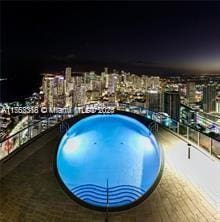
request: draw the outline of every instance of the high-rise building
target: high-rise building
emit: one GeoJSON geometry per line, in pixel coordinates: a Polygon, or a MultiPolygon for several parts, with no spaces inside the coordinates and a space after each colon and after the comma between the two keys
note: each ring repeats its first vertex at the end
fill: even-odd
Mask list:
{"type": "Polygon", "coordinates": [[[53,102],[54,94],[54,74],[45,73],[43,74],[42,85],[43,93],[44,97],[44,101],[45,105],[50,106],[48,107],[52,107],[54,104],[53,105],[54,100],[53,102]]]}
{"type": "Polygon", "coordinates": [[[146,78],[147,83],[146,84],[147,88],[155,90],[159,89],[160,85],[160,77],[158,76],[153,76],[146,78]]]}
{"type": "Polygon", "coordinates": [[[195,82],[187,82],[186,89],[186,97],[189,104],[191,104],[195,102],[195,98],[196,88],[195,82]]]}
{"type": "Polygon", "coordinates": [[[209,112],[215,112],[216,108],[216,85],[214,84],[206,84],[208,85],[204,86],[203,91],[203,111],[208,113],[209,112]]]}
{"type": "Polygon", "coordinates": [[[79,90],[78,103],[82,105],[85,104],[86,104],[87,100],[87,94],[86,96],[87,88],[86,84],[82,84],[79,90]]]}
{"type": "Polygon", "coordinates": [[[43,74],[43,80],[42,84],[43,88],[44,100],[45,105],[49,106],[50,107],[61,107],[65,106],[65,90],[64,81],[64,77],[61,75],[50,74],[46,73],[47,74],[43,74]]]}
{"type": "Polygon", "coordinates": [[[64,79],[65,92],[66,96],[69,96],[71,91],[72,90],[73,90],[72,75],[72,71],[71,67],[67,67],[65,70],[65,81],[64,79]]]}
{"type": "Polygon", "coordinates": [[[153,87],[152,85],[153,89],[157,90],[158,88],[159,90],[160,84],[160,77],[158,76],[154,76],[153,79],[153,87]]]}
{"type": "Polygon", "coordinates": [[[72,71],[71,67],[67,67],[65,70],[65,79],[68,83],[69,82],[71,81],[71,77],[72,71]]]}
{"type": "Polygon", "coordinates": [[[101,89],[102,89],[101,85],[100,76],[97,76],[97,78],[93,80],[91,80],[89,86],[89,90],[95,91],[95,90],[100,92],[101,94],[101,89]]]}
{"type": "Polygon", "coordinates": [[[173,119],[177,121],[179,121],[180,111],[180,95],[178,91],[168,91],[164,92],[164,112],[168,114],[173,119]]]}
{"type": "Polygon", "coordinates": [[[64,107],[65,105],[65,93],[64,88],[65,90],[64,85],[64,76],[60,75],[56,75],[54,79],[54,90],[53,94],[54,93],[53,97],[54,101],[54,106],[59,107],[64,107]]]}
{"type": "Polygon", "coordinates": [[[56,75],[54,81],[55,81],[55,85],[53,86],[57,87],[57,95],[59,96],[64,94],[64,77],[60,75],[56,75]]]}
{"type": "Polygon", "coordinates": [[[108,68],[106,66],[104,69],[104,73],[107,74],[108,74],[108,68]]]}
{"type": "Polygon", "coordinates": [[[90,80],[94,80],[96,77],[96,73],[94,71],[90,71],[89,74],[89,76],[90,80]]]}
{"type": "Polygon", "coordinates": [[[149,87],[150,89],[149,84],[149,78],[146,74],[144,77],[143,75],[144,82],[144,86],[146,92],[148,89],[149,87]]]}
{"type": "Polygon", "coordinates": [[[106,74],[106,83],[105,88],[107,88],[107,92],[111,94],[114,93],[115,93],[117,87],[118,79],[118,74],[116,73],[112,73],[110,74],[106,74]]]}
{"type": "Polygon", "coordinates": [[[160,112],[161,110],[161,100],[162,102],[161,93],[159,91],[153,90],[148,90],[146,93],[146,105],[147,109],[151,110],[149,111],[160,112]]]}

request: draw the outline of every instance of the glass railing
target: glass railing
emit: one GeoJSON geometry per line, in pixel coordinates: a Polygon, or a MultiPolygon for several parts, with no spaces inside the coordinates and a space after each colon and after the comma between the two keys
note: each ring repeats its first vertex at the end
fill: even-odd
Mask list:
{"type": "Polygon", "coordinates": [[[54,116],[42,118],[41,120],[37,120],[33,123],[22,129],[16,133],[12,135],[9,136],[0,142],[0,159],[4,158],[17,149],[17,148],[26,143],[43,132],[55,125],[70,117],[69,115],[52,115],[54,116]]]}
{"type": "MultiPolygon", "coordinates": [[[[220,141],[210,137],[192,128],[169,118],[170,117],[164,118],[160,118],[160,114],[159,116],[158,113],[150,111],[143,107],[126,104],[119,104],[116,109],[120,110],[135,113],[139,115],[143,116],[154,121],[160,125],[172,131],[185,139],[189,142],[204,150],[209,154],[214,156],[220,159],[220,141]]],[[[59,123],[66,119],[78,114],[77,109],[75,109],[74,113],[70,115],[56,115],[39,120],[23,129],[12,135],[7,137],[7,138],[0,142],[0,159],[3,159],[18,148],[46,130],[59,123]]]]}
{"type": "Polygon", "coordinates": [[[220,141],[217,140],[208,136],[203,133],[196,130],[191,127],[187,126],[167,117],[168,118],[159,118],[159,117],[158,113],[150,111],[143,107],[135,106],[131,106],[128,104],[122,104],[117,108],[120,110],[131,112],[141,115],[156,122],[160,125],[172,131],[185,139],[190,143],[201,149],[209,154],[214,156],[220,159],[220,141]]]}

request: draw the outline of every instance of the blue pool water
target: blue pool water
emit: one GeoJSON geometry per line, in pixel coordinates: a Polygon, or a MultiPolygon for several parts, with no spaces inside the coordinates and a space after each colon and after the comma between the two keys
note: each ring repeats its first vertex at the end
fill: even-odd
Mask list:
{"type": "Polygon", "coordinates": [[[66,187],[75,197],[88,204],[99,207],[119,207],[131,204],[143,196],[152,186],[158,178],[161,166],[161,151],[151,131],[140,122],[130,117],[117,114],[112,115],[95,115],[87,117],[79,121],[70,128],[63,137],[59,145],[57,153],[57,170],[60,178],[66,187]]]}

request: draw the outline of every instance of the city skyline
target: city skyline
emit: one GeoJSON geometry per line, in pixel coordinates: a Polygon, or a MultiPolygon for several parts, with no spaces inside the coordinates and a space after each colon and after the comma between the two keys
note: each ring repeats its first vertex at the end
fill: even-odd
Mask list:
{"type": "Polygon", "coordinates": [[[0,191],[1,219],[5,221],[116,221],[120,222],[131,221],[151,222],[190,221],[220,221],[220,181],[218,176],[220,171],[220,17],[220,2],[158,1],[121,2],[111,1],[64,1],[24,1],[16,2],[3,0],[1,4],[1,37],[0,108],[0,191]]]}
{"type": "Polygon", "coordinates": [[[130,110],[135,113],[140,113],[160,124],[166,127],[173,128],[179,132],[179,126],[188,127],[194,132],[195,130],[219,141],[220,129],[219,115],[220,107],[220,96],[219,92],[220,86],[218,78],[209,76],[204,76],[199,80],[194,77],[182,77],[178,76],[170,78],[162,78],[158,76],[144,75],[137,75],[131,72],[112,70],[105,67],[101,73],[97,73],[93,71],[87,72],[75,72],[71,67],[67,67],[61,73],[57,72],[53,73],[42,73],[41,78],[41,87],[35,92],[28,96],[24,101],[16,100],[12,102],[0,103],[1,109],[1,120],[2,124],[1,129],[1,137],[3,138],[10,132],[10,137],[29,122],[34,122],[40,118],[45,118],[45,115],[63,115],[75,113],[92,113],[96,112],[113,113],[116,108],[120,107],[126,111],[130,110]],[[25,115],[34,115],[30,119],[25,115]]]}
{"type": "Polygon", "coordinates": [[[25,98],[40,87],[41,73],[53,73],[61,70],[70,65],[74,70],[83,72],[93,70],[99,72],[106,66],[112,69],[123,70],[138,74],[169,76],[180,75],[220,74],[220,30],[219,26],[220,20],[220,3],[216,2],[209,3],[205,2],[116,2],[78,2],[7,2],[3,1],[1,9],[2,40],[1,51],[1,79],[7,78],[7,81],[1,81],[1,101],[25,98]]]}

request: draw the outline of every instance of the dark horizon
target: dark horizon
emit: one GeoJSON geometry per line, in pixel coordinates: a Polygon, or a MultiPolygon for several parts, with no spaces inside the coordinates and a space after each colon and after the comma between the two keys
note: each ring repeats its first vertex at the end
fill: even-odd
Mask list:
{"type": "Polygon", "coordinates": [[[163,75],[212,73],[220,74],[220,2],[69,2],[9,2],[3,1],[1,9],[1,30],[2,36],[1,59],[1,78],[5,77],[17,83],[8,90],[15,91],[18,95],[28,94],[32,88],[36,90],[40,83],[40,73],[59,71],[70,65],[74,71],[87,71],[91,70],[100,71],[106,66],[112,69],[124,70],[136,73],[149,74],[157,73],[163,75]],[[29,86],[22,87],[28,82],[29,86]]]}

